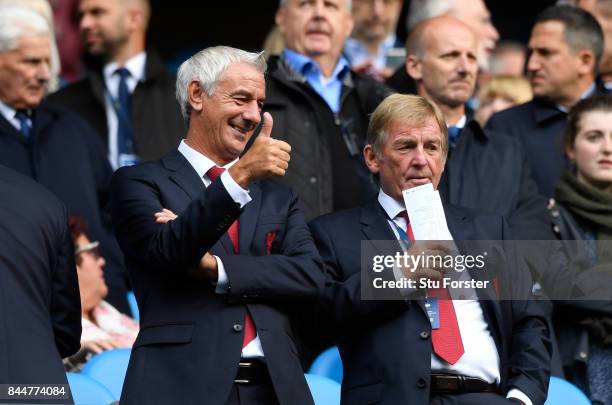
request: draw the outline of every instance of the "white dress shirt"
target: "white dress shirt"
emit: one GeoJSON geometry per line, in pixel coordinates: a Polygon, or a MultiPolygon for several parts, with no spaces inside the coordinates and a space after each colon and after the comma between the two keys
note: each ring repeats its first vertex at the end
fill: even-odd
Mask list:
{"type": "Polygon", "coordinates": [[[118,141],[118,119],[116,111],[113,106],[113,100],[118,100],[118,88],[120,79],[119,75],[115,74],[116,70],[121,67],[125,68],[131,73],[126,79],[126,84],[131,95],[133,93],[139,81],[143,81],[145,76],[146,53],[142,52],[129,59],[122,67],[116,62],[109,63],[103,67],[103,77],[105,85],[105,102],[108,132],[108,157],[112,167],[116,170],[119,166],[118,141]]]}
{"type": "MultiPolygon", "coordinates": [[[[449,364],[438,357],[432,350],[431,363],[431,372],[439,372],[480,378],[489,383],[495,383],[499,385],[500,379],[500,361],[496,345],[484,317],[481,306],[477,300],[453,300],[453,305],[455,309],[459,328],[465,352],[455,364],[449,364]]],[[[397,227],[405,231],[407,225],[405,219],[397,216],[400,212],[406,210],[405,206],[388,195],[381,189],[378,196],[378,202],[387,214],[389,225],[397,239],[401,239],[397,227]]],[[[528,405],[532,405],[531,400],[520,390],[512,387],[507,394],[506,398],[516,398],[528,405]]]]}
{"type": "MultiPolygon", "coordinates": [[[[182,140],[177,150],[184,156],[194,169],[202,180],[206,188],[211,184],[211,180],[206,175],[209,169],[217,165],[207,157],[186,144],[185,140],[182,140]]],[[[227,170],[220,175],[221,181],[231,197],[242,208],[252,200],[247,189],[245,191],[231,176],[227,170]]],[[[215,292],[219,294],[226,294],[229,286],[228,277],[220,257],[214,256],[217,262],[218,272],[218,279],[216,285],[215,292]]],[[[248,358],[265,357],[258,334],[249,344],[242,349],[242,358],[248,358]]],[[[228,169],[239,160],[237,159],[222,167],[228,169]]]]}

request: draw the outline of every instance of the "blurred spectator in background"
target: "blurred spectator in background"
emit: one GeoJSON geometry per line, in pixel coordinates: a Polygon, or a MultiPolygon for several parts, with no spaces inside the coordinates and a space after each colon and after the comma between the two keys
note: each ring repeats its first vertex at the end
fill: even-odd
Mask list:
{"type": "MultiPolygon", "coordinates": [[[[0,271],[1,304],[0,309],[0,384],[67,384],[61,358],[69,356],[78,350],[81,330],[79,292],[65,206],[54,196],[35,182],[0,164],[0,210],[3,216],[0,228],[0,271]]],[[[0,13],[0,21],[5,22],[4,15],[0,13]]],[[[1,30],[6,26],[0,23],[1,30]]],[[[3,14],[6,9],[0,9],[3,14]]]]}
{"type": "Polygon", "coordinates": [[[104,256],[110,261],[106,270],[107,280],[111,289],[109,300],[123,311],[129,311],[126,295],[127,278],[123,265],[123,259],[112,233],[106,207],[112,171],[106,159],[103,146],[91,128],[75,114],[41,102],[51,76],[51,35],[48,23],[37,13],[27,8],[1,7],[0,12],[0,163],[29,176],[54,193],[63,201],[71,212],[85,217],[90,225],[90,234],[104,244],[104,256]]]}
{"type": "Polygon", "coordinates": [[[263,46],[263,50],[265,53],[266,59],[273,55],[279,56],[285,47],[282,35],[278,29],[276,25],[271,28],[266,37],[263,46]]]}
{"type": "Polygon", "coordinates": [[[522,77],[525,73],[525,66],[527,58],[527,49],[523,44],[513,41],[501,41],[495,48],[491,57],[489,73],[493,76],[509,76],[522,77]]]}
{"type": "Polygon", "coordinates": [[[11,6],[24,7],[34,11],[42,16],[46,21],[49,26],[50,38],[50,77],[47,86],[47,92],[52,92],[58,90],[60,83],[60,77],[61,65],[55,33],[53,14],[50,6],[48,0],[0,0],[0,7],[5,6],[11,6]]]}
{"type": "Polygon", "coordinates": [[[474,118],[478,121],[483,128],[492,114],[504,110],[513,106],[527,102],[532,99],[533,95],[529,81],[525,78],[518,76],[512,76],[507,75],[503,76],[495,76],[478,91],[478,102],[479,106],[474,118]]]}
{"type": "Polygon", "coordinates": [[[366,74],[380,81],[384,81],[404,62],[405,54],[403,45],[398,42],[395,34],[402,7],[403,0],[353,0],[352,9],[352,14],[354,21],[354,26],[351,37],[347,38],[344,47],[344,53],[354,71],[366,74]]]}
{"type": "Polygon", "coordinates": [[[407,70],[416,83],[420,95],[436,103],[444,115],[448,127],[449,153],[439,187],[443,201],[460,206],[479,209],[505,216],[515,232],[516,239],[552,239],[546,216],[546,200],[537,193],[535,184],[531,178],[527,162],[518,141],[505,136],[484,131],[478,123],[472,119],[470,111],[466,110],[465,104],[473,93],[478,69],[477,60],[477,40],[472,30],[464,23],[452,17],[442,16],[422,21],[415,26],[407,41],[407,70]]]}
{"type": "Polygon", "coordinates": [[[174,98],[174,77],[166,71],[161,59],[154,50],[145,49],[146,32],[151,12],[149,0],[82,0],[79,5],[80,27],[90,63],[88,77],[64,88],[50,97],[51,101],[67,107],[78,113],[94,127],[107,146],[108,157],[113,168],[133,164],[141,160],[157,159],[178,145],[179,141],[186,133],[178,104],[174,98]]]}
{"type": "Polygon", "coordinates": [[[559,0],[559,4],[570,4],[578,6],[591,13],[597,20],[603,29],[605,41],[604,42],[604,49],[599,66],[600,83],[604,88],[606,92],[612,91],[612,0],[559,0]]]}
{"type": "Polygon", "coordinates": [[[269,111],[274,118],[273,137],[288,142],[292,148],[291,162],[285,176],[278,181],[293,187],[298,194],[307,219],[339,209],[354,207],[376,194],[376,188],[364,163],[362,154],[369,115],[389,92],[387,88],[370,78],[351,71],[347,61],[341,54],[343,46],[353,27],[353,22],[350,10],[351,0],[314,0],[306,2],[298,0],[282,0],[276,15],[276,21],[286,46],[280,56],[269,58],[266,85],[267,95],[264,110],[269,111]]]}
{"type": "Polygon", "coordinates": [[[492,116],[487,127],[516,137],[522,142],[532,169],[532,174],[541,193],[548,197],[552,197],[556,185],[566,166],[562,137],[565,129],[568,109],[581,99],[588,97],[596,93],[595,79],[597,67],[603,51],[603,33],[601,27],[592,15],[581,9],[570,6],[554,6],[546,9],[539,14],[533,27],[529,44],[530,55],[528,60],[527,69],[534,96],[532,101],[506,110],[492,116]]]}
{"type": "MultiPolygon", "coordinates": [[[[572,241],[567,244],[573,259],[583,268],[606,262],[609,266],[610,258],[601,255],[610,249],[610,244],[598,246],[597,241],[612,240],[612,99],[608,96],[596,96],[577,103],[570,112],[565,139],[565,150],[574,167],[565,172],[555,190],[555,198],[549,208],[555,232],[560,239],[572,241]],[[585,245],[577,245],[575,240],[585,240],[585,245]]],[[[567,377],[586,391],[594,404],[612,404],[612,390],[609,383],[612,373],[612,315],[609,302],[593,301],[559,302],[555,309],[555,327],[567,377]]]]}
{"type": "Polygon", "coordinates": [[[105,264],[105,258],[100,254],[98,241],[91,242],[85,232],[85,223],[82,218],[75,216],[69,216],[69,223],[70,232],[74,243],[81,303],[82,319],[81,350],[97,353],[114,348],[131,348],[137,336],[139,329],[138,323],[131,318],[121,313],[109,303],[104,300],[108,293],[108,287],[105,282],[103,268],[105,264]]]}
{"type": "MultiPolygon", "coordinates": [[[[482,71],[488,71],[491,56],[500,35],[492,23],[490,14],[483,0],[411,0],[408,15],[407,26],[409,33],[418,22],[441,15],[447,15],[456,18],[466,24],[473,30],[478,42],[478,49],[477,53],[479,66],[482,71]]],[[[401,67],[386,81],[389,86],[402,93],[415,93],[414,82],[406,75],[405,68],[401,67]]]]}
{"type": "Polygon", "coordinates": [[[60,78],[63,85],[73,82],[81,77],[83,68],[81,63],[82,51],[82,44],[80,39],[78,13],[78,5],[80,0],[49,0],[53,10],[55,25],[55,30],[61,63],[61,71],[60,78]]]}

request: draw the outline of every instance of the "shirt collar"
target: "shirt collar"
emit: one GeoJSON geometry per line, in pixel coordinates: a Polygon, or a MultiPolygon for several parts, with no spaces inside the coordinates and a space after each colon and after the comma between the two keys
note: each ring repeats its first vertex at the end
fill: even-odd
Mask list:
{"type": "MultiPolygon", "coordinates": [[[[579,99],[580,100],[587,98],[594,94],[596,90],[596,85],[594,81],[581,95],[579,99]]],[[[565,113],[569,113],[569,108],[566,107],[559,104],[558,103],[557,108],[560,110],[565,113]]]]}
{"type": "MultiPolygon", "coordinates": [[[[140,53],[127,60],[123,67],[127,69],[130,73],[130,77],[134,79],[139,82],[144,80],[145,73],[146,55],[144,51],[140,53]]],[[[112,77],[116,70],[121,67],[118,63],[112,62],[105,65],[103,69],[103,74],[106,81],[108,81],[110,77],[112,77]]]]}
{"type": "Polygon", "coordinates": [[[406,210],[406,209],[403,203],[399,202],[385,193],[381,188],[378,195],[378,201],[381,206],[387,215],[389,219],[394,219],[399,213],[406,210]]]}
{"type": "Polygon", "coordinates": [[[465,113],[456,124],[451,126],[453,126],[456,127],[460,129],[463,129],[466,123],[467,119],[465,113]]]}
{"type": "Polygon", "coordinates": [[[4,117],[6,119],[10,122],[14,122],[16,111],[16,110],[8,105],[1,101],[0,102],[0,112],[4,117]]]}
{"type": "MultiPolygon", "coordinates": [[[[292,69],[305,77],[314,72],[321,76],[322,76],[319,65],[312,59],[307,56],[285,48],[282,53],[282,57],[292,69]]],[[[337,63],[335,68],[331,76],[330,80],[336,79],[341,81],[350,69],[349,63],[345,57],[341,56],[337,63]]]]}
{"type": "MultiPolygon", "coordinates": [[[[200,178],[204,177],[210,168],[217,165],[216,163],[201,153],[197,151],[188,145],[183,138],[179,145],[178,150],[188,161],[195,170],[200,178]]],[[[238,160],[238,158],[222,167],[228,169],[235,164],[238,160]]]]}

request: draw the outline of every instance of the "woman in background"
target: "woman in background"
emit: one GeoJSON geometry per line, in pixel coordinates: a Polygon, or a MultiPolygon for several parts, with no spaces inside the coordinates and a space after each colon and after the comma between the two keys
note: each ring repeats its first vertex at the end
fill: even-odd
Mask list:
{"type": "MultiPolygon", "coordinates": [[[[596,96],[579,102],[570,111],[565,140],[565,151],[573,167],[563,175],[556,189],[555,196],[549,207],[554,230],[560,240],[582,240],[582,243],[567,242],[566,246],[573,260],[582,268],[605,265],[611,256],[602,254],[606,248],[610,254],[610,243],[606,244],[600,241],[612,240],[612,98],[608,96],[596,96]]],[[[603,311],[608,305],[600,301],[577,301],[555,305],[554,322],[564,367],[568,378],[589,393],[593,404],[612,404],[612,387],[609,382],[612,377],[612,314],[603,311]]]]}

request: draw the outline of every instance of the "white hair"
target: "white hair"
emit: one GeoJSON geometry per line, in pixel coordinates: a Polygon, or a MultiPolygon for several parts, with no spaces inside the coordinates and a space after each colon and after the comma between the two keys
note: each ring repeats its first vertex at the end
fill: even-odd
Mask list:
{"type": "Polygon", "coordinates": [[[0,52],[5,52],[13,50],[18,47],[20,39],[25,36],[30,36],[45,35],[51,38],[51,30],[46,20],[38,13],[28,8],[13,6],[0,6],[0,52]]]}
{"type": "Polygon", "coordinates": [[[184,120],[188,123],[191,110],[191,106],[189,102],[188,88],[192,81],[198,81],[202,89],[209,97],[213,95],[216,84],[228,67],[237,63],[245,63],[252,66],[264,75],[266,68],[266,62],[263,52],[254,53],[226,46],[216,46],[207,48],[197,53],[181,64],[177,72],[176,91],[176,97],[181,109],[184,120]]]}
{"type": "MultiPolygon", "coordinates": [[[[288,0],[279,0],[279,8],[285,5],[286,4],[288,0]]],[[[348,9],[351,10],[352,10],[352,0],[346,0],[348,9]]]]}
{"type": "Polygon", "coordinates": [[[452,10],[457,0],[411,0],[407,21],[407,28],[410,32],[418,22],[439,16],[447,13],[452,10]]]}

